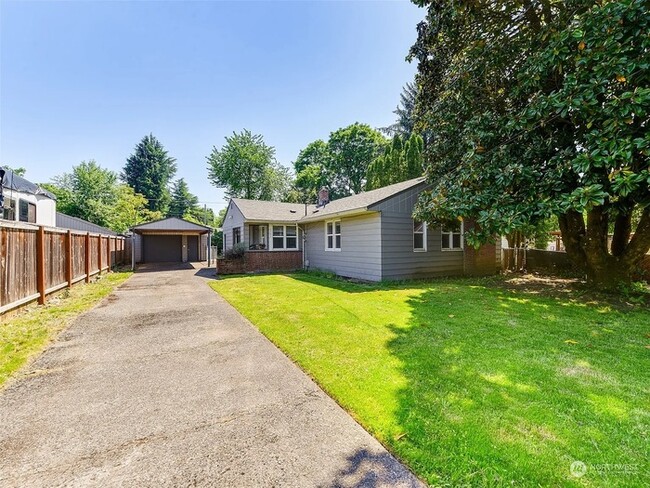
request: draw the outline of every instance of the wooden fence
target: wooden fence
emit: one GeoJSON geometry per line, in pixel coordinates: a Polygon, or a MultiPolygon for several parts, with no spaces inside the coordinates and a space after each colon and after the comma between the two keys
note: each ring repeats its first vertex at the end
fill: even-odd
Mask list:
{"type": "Polygon", "coordinates": [[[108,270],[115,265],[124,263],[129,259],[125,237],[104,235],[71,230],[6,222],[0,224],[0,314],[35,300],[41,304],[45,303],[46,296],[83,280],[90,281],[91,277],[108,270]]]}

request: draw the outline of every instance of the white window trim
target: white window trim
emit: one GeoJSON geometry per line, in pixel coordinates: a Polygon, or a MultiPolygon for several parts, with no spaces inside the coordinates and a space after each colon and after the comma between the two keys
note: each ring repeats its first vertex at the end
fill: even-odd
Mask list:
{"type": "MultiPolygon", "coordinates": [[[[464,223],[461,219],[460,226],[460,248],[446,248],[442,247],[442,237],[441,240],[441,251],[448,252],[458,252],[464,250],[464,223]]],[[[448,234],[450,238],[450,244],[453,244],[453,236],[454,232],[444,232],[441,225],[441,234],[448,234]]]]}
{"type": "Polygon", "coordinates": [[[414,252],[427,252],[427,233],[428,227],[426,222],[422,222],[423,226],[422,234],[423,236],[423,248],[416,248],[415,245],[415,222],[417,222],[413,219],[412,226],[413,251],[414,252]]]}
{"type": "Polygon", "coordinates": [[[326,252],[341,252],[341,247],[336,247],[328,248],[328,236],[330,235],[332,236],[333,246],[336,246],[336,236],[341,237],[341,245],[342,243],[342,228],[340,224],[342,220],[338,219],[333,220],[329,220],[324,222],[324,248],[326,252]],[[333,233],[328,235],[327,231],[327,226],[330,222],[332,225],[333,233]],[[337,221],[339,224],[340,232],[336,235],[336,225],[337,221]]]}
{"type": "MultiPolygon", "coordinates": [[[[268,237],[269,245],[269,250],[277,252],[286,251],[300,251],[299,234],[298,224],[269,224],[269,233],[268,237]],[[296,248],[286,248],[287,236],[288,238],[286,229],[293,226],[296,230],[296,248]],[[274,248],[274,238],[278,238],[281,236],[273,236],[273,227],[277,227],[283,227],[283,247],[279,248],[274,248]]],[[[293,235],[288,237],[294,237],[293,235]]]]}

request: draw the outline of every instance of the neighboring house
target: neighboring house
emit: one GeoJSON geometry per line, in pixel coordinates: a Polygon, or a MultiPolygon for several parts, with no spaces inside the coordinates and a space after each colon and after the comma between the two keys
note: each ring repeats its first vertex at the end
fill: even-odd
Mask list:
{"type": "Polygon", "coordinates": [[[77,217],[73,217],[56,211],[56,227],[94,233],[98,233],[104,235],[111,235],[116,236],[119,234],[112,230],[77,217]]]}
{"type": "Polygon", "coordinates": [[[0,218],[5,221],[23,222],[52,227],[56,227],[56,197],[51,193],[37,185],[14,173],[8,169],[4,169],[5,173],[2,179],[2,195],[3,199],[0,218]]]}
{"type": "MultiPolygon", "coordinates": [[[[293,256],[298,254],[303,267],[332,272],[342,276],[372,281],[405,279],[468,274],[495,274],[500,266],[500,241],[486,245],[477,250],[464,247],[464,224],[447,229],[412,220],[413,209],[419,194],[428,186],[422,177],[329,202],[325,191],[320,193],[318,206],[249,200],[235,198],[231,199],[223,222],[224,252],[238,243],[244,243],[248,256],[257,252],[254,262],[259,264],[259,269],[273,269],[258,254],[289,253],[293,256]]],[[[287,267],[299,268],[297,259],[286,259],[287,267]]]]}
{"type": "Polygon", "coordinates": [[[134,256],[135,263],[170,262],[197,262],[209,259],[209,250],[208,245],[212,228],[174,217],[157,220],[132,227],[134,256]]]}

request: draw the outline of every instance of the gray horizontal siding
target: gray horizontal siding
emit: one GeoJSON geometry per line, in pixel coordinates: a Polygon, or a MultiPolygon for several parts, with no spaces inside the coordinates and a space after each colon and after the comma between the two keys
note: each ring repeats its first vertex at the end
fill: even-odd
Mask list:
{"type": "Polygon", "coordinates": [[[224,221],[222,227],[224,243],[224,249],[227,250],[233,248],[233,239],[232,230],[237,227],[242,228],[241,233],[243,242],[245,242],[247,238],[244,231],[244,219],[243,215],[234,203],[230,201],[227,212],[224,218],[224,221]]]}
{"type": "Polygon", "coordinates": [[[381,281],[381,216],[377,213],[370,213],[360,216],[341,219],[341,252],[325,251],[325,222],[319,222],[305,225],[306,235],[306,253],[305,257],[311,269],[318,269],[335,273],[341,276],[372,281],[381,281]]]}
{"type": "Polygon", "coordinates": [[[432,277],[439,276],[459,275],[463,274],[463,251],[442,251],[441,244],[441,228],[437,226],[427,228],[427,250],[417,252],[413,251],[413,227],[412,212],[421,188],[415,188],[387,200],[374,207],[382,211],[381,217],[382,279],[389,280],[432,277]]]}

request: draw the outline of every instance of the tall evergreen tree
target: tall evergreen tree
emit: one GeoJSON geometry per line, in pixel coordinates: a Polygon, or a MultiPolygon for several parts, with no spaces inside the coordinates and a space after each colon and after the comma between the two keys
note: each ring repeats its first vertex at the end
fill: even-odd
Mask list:
{"type": "Polygon", "coordinates": [[[189,187],[183,178],[181,178],[174,183],[171,193],[171,199],[167,215],[172,217],[185,218],[198,215],[200,210],[198,206],[198,197],[193,194],[189,191],[189,187]]]}
{"type": "Polygon", "coordinates": [[[384,133],[390,135],[399,135],[403,137],[408,138],[414,130],[415,122],[415,114],[416,100],[418,92],[418,88],[414,82],[408,82],[403,88],[400,97],[400,104],[393,112],[397,117],[396,122],[389,126],[381,129],[384,133]]]}
{"type": "Polygon", "coordinates": [[[157,138],[150,134],[142,139],[136,146],[133,154],[128,157],[126,164],[120,177],[138,193],[143,194],[148,201],[148,209],[152,211],[159,211],[166,214],[170,200],[169,184],[176,171],[175,158],[171,157],[157,138]]]}

